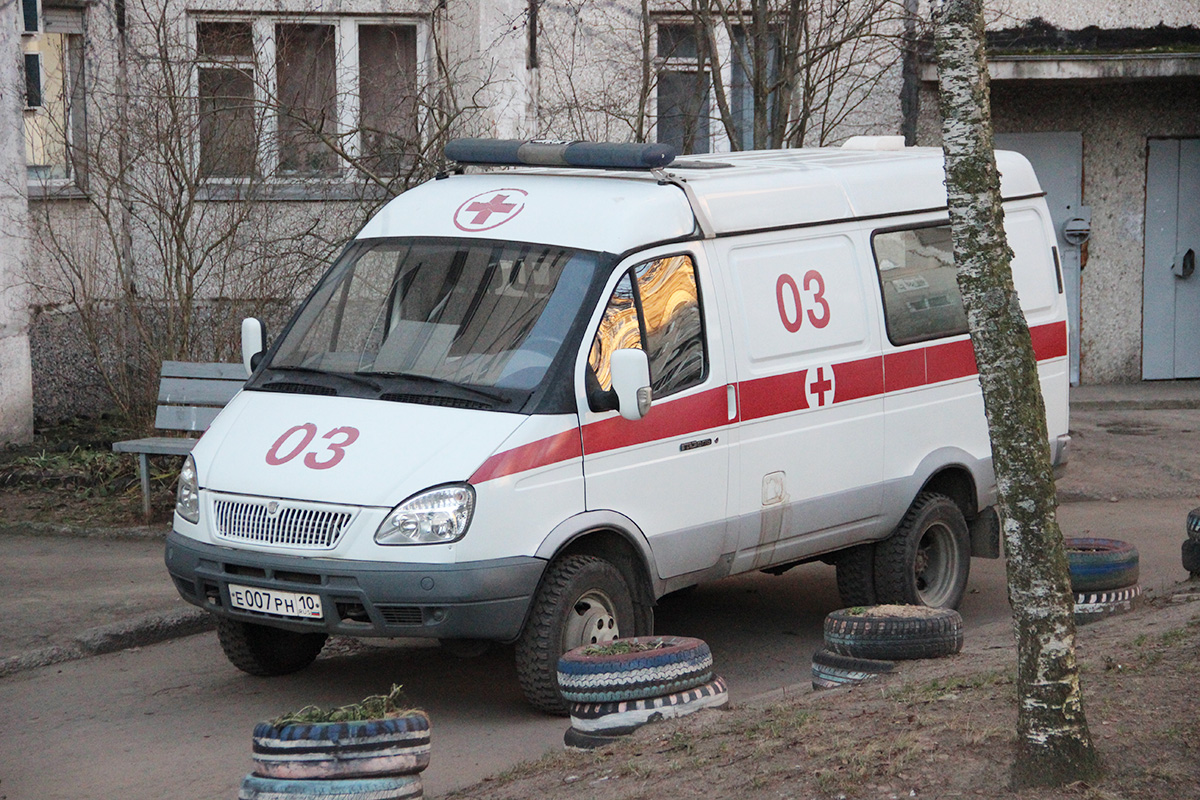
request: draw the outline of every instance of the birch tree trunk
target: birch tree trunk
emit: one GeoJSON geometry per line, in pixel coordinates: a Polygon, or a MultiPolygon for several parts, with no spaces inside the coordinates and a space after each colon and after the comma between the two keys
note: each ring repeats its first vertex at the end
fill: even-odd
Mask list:
{"type": "Polygon", "coordinates": [[[944,0],[936,14],[936,47],[949,206],[958,281],[967,314],[981,382],[992,447],[1006,547],[1008,589],[1018,648],[1018,745],[1012,778],[1016,786],[1055,785],[1093,776],[1099,769],[1084,711],[1075,652],[1075,629],[1067,559],[1056,517],[1055,491],[1044,408],[1031,339],[1013,284],[1010,266],[1012,255],[1004,234],[999,179],[994,156],[981,0],[944,0]]]}

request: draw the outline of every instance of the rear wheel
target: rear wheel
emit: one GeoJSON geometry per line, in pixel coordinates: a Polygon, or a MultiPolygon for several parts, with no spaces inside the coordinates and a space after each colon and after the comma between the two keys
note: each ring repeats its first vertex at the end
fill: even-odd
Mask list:
{"type": "Polygon", "coordinates": [[[936,608],[956,608],[964,595],[969,574],[971,550],[967,525],[961,509],[951,499],[941,494],[926,492],[918,496],[891,537],[875,545],[875,567],[874,572],[876,601],[881,604],[923,605],[936,608]]]}
{"type": "Polygon", "coordinates": [[[651,630],[638,630],[640,615],[636,614],[632,591],[625,577],[617,567],[602,558],[588,555],[569,555],[554,562],[547,568],[526,625],[516,646],[516,663],[519,682],[528,701],[537,709],[549,713],[566,715],[568,706],[559,693],[557,681],[557,661],[566,651],[589,644],[603,644],[622,636],[649,635],[651,630]]]}
{"type": "Polygon", "coordinates": [[[225,655],[235,667],[252,675],[263,677],[286,675],[300,670],[308,666],[317,658],[327,639],[327,634],[319,632],[313,633],[301,633],[218,617],[217,626],[218,639],[225,655]]]}
{"type": "Polygon", "coordinates": [[[875,546],[871,544],[864,544],[845,550],[839,556],[836,562],[836,582],[842,604],[846,607],[869,606],[876,604],[876,597],[874,571],[875,546]]]}

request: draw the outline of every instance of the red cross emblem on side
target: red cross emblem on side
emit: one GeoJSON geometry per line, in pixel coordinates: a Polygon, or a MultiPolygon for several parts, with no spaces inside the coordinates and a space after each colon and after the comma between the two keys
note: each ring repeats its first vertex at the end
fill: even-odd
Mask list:
{"type": "Polygon", "coordinates": [[[809,408],[815,408],[833,404],[836,389],[834,371],[831,365],[826,365],[807,369],[804,380],[806,399],[809,408]]]}
{"type": "Polygon", "coordinates": [[[497,227],[514,218],[524,209],[527,192],[519,189],[498,189],[481,193],[468,199],[456,210],[453,222],[458,229],[468,232],[486,231],[497,227]]]}

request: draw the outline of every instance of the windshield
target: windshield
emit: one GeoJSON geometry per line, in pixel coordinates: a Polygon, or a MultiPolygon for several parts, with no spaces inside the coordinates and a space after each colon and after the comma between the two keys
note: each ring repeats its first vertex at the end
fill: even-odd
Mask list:
{"type": "Polygon", "coordinates": [[[371,240],[348,251],[320,285],[281,342],[268,367],[274,370],[316,371],[364,377],[377,387],[390,378],[408,378],[405,391],[419,393],[422,386],[454,385],[531,391],[539,384],[563,342],[591,283],[598,260],[597,254],[552,246],[451,239],[371,240]]]}

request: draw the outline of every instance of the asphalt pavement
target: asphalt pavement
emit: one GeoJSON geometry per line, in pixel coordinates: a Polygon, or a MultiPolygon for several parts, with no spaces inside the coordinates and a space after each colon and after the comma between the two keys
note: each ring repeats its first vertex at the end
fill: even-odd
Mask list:
{"type": "MultiPolygon", "coordinates": [[[[162,563],[165,526],[122,529],[76,529],[50,522],[0,525],[0,639],[0,678],[25,670],[190,635],[213,627],[210,615],[179,599],[162,563]]],[[[1100,500],[1112,504],[1084,514],[1059,514],[1081,530],[1064,529],[1066,535],[1120,536],[1121,531],[1135,530],[1148,516],[1185,514],[1190,499],[1200,506],[1200,380],[1074,388],[1071,397],[1072,448],[1067,472],[1059,482],[1059,500],[1066,506],[1100,500]]],[[[1178,523],[1180,541],[1184,536],[1184,517],[1178,523]]]]}

